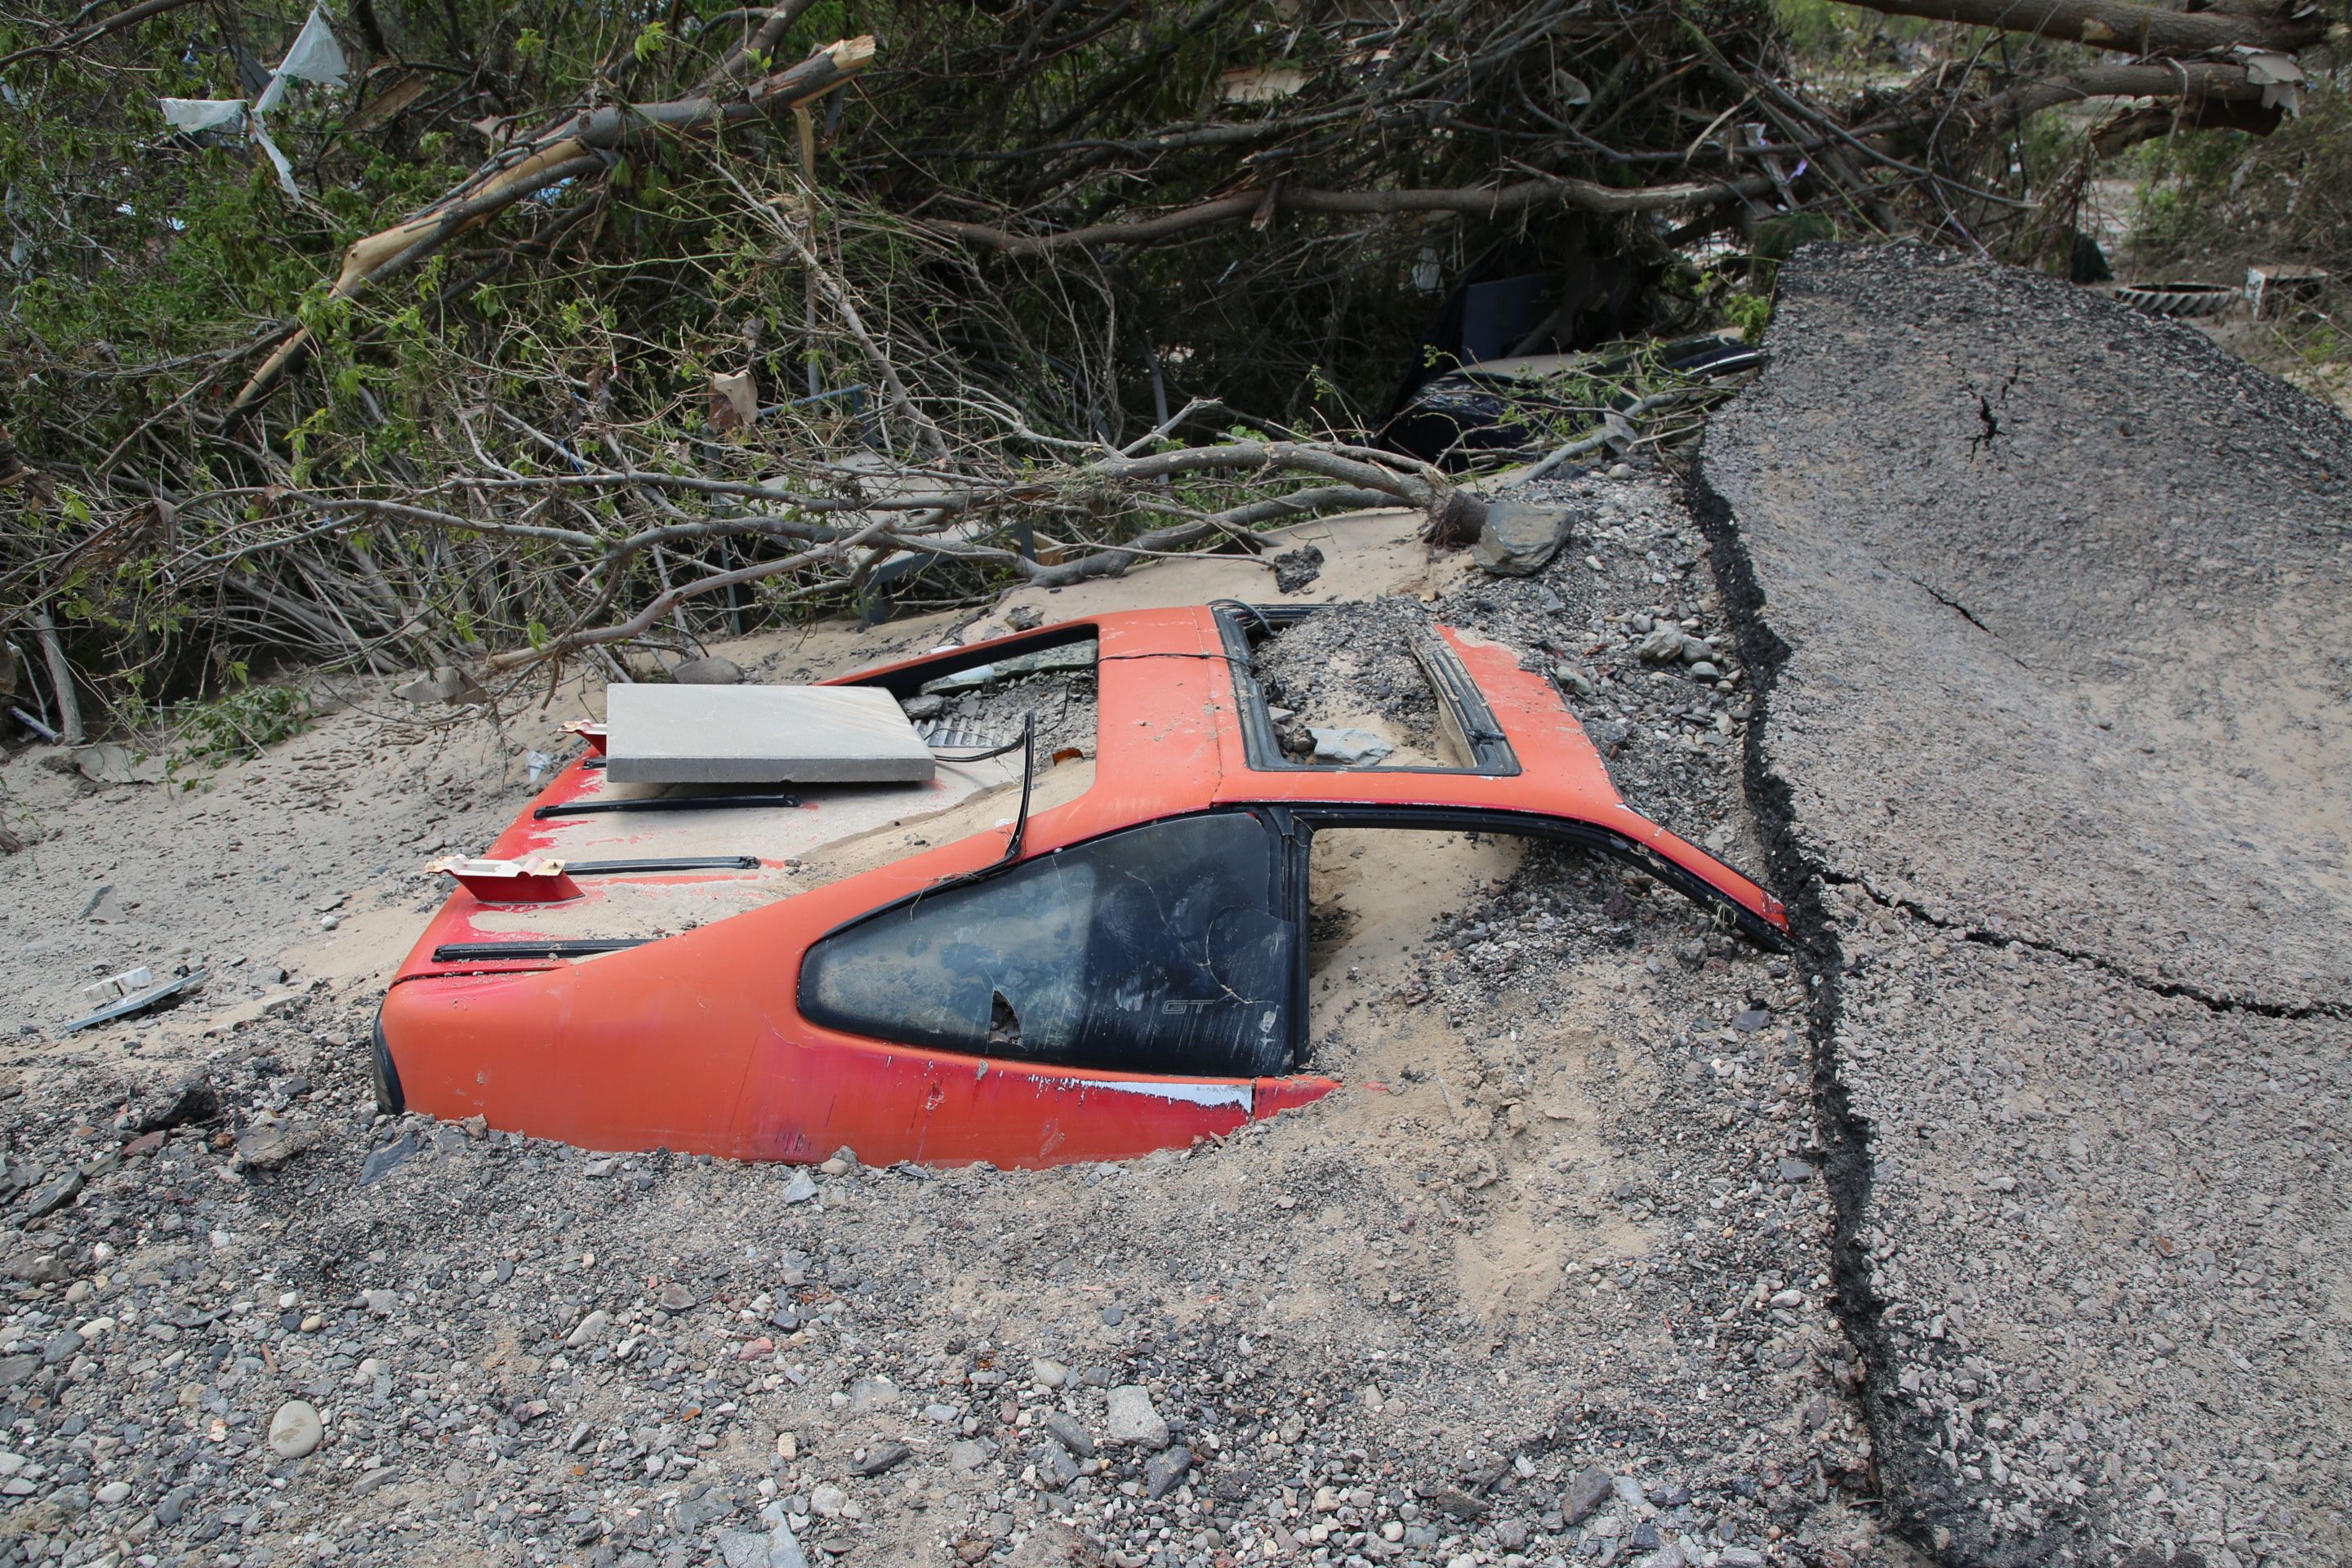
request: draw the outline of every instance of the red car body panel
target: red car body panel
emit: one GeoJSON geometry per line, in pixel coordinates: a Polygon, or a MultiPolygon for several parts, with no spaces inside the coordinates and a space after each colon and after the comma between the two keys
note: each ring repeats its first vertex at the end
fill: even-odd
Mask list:
{"type": "MultiPolygon", "coordinates": [[[[515,906],[484,904],[462,885],[436,915],[393,981],[379,1020],[379,1068],[406,1108],[605,1151],[656,1149],[744,1159],[816,1161],[846,1145],[865,1161],[1030,1166],[1123,1158],[1223,1134],[1337,1088],[1328,1078],[1184,1079],[993,1059],[901,1045],[821,1027],[802,1015],[796,997],[803,960],[812,944],[845,924],[1003,858],[1007,835],[989,830],[691,929],[590,959],[436,957],[443,946],[514,941],[515,906]]],[[[1255,685],[1235,681],[1232,639],[1211,607],[1118,613],[863,672],[838,682],[911,688],[926,676],[1055,639],[1096,637],[1099,700],[1094,781],[1079,796],[1028,819],[1023,860],[1128,827],[1220,807],[1277,806],[1341,820],[1360,808],[1475,813],[1485,825],[1575,827],[1717,900],[1764,939],[1787,928],[1781,907],[1755,884],[1630,810],[1550,682],[1498,646],[1451,630],[1442,634],[1517,760],[1515,773],[1254,767],[1244,719],[1255,685]]],[[[541,820],[528,808],[486,857],[564,858],[568,819],[541,820]]],[[[532,808],[591,800],[607,787],[584,753],[551,780],[532,808]]],[[[568,909],[593,910],[613,894],[584,875],[568,909]]]]}

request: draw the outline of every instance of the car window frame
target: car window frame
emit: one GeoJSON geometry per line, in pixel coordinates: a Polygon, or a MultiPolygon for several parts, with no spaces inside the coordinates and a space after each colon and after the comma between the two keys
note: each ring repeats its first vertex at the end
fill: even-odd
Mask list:
{"type": "Polygon", "coordinates": [[[899,1036],[866,1033],[819,1021],[805,1010],[810,960],[824,944],[857,928],[929,900],[978,889],[1046,859],[1136,832],[1204,817],[1239,816],[1254,819],[1271,840],[1274,882],[1267,903],[1268,914],[1290,923],[1293,956],[1284,1005],[1283,1043],[1286,1064],[1282,1073],[1249,1075],[1253,1078],[1278,1078],[1299,1074],[1307,1035],[1307,866],[1304,841],[1296,837],[1291,811],[1264,803],[1222,803],[1199,811],[1169,813],[1035,851],[978,874],[948,879],[868,909],[822,931],[800,951],[791,994],[795,1014],[810,1026],[848,1037],[991,1068],[1077,1072],[1133,1071],[1136,1077],[1181,1081],[1236,1077],[1223,1072],[1115,1068],[1038,1058],[995,1056],[918,1042],[899,1036]]]}
{"type": "Polygon", "coordinates": [[[1438,710],[1440,731],[1472,760],[1468,766],[1406,765],[1365,767],[1292,759],[1279,745],[1265,693],[1255,676],[1254,625],[1270,635],[1309,617],[1326,606],[1308,605],[1259,605],[1223,599],[1209,605],[1223,644],[1236,695],[1236,717],[1248,768],[1260,773],[1517,777],[1524,770],[1503,728],[1456,653],[1439,637],[1418,627],[1408,637],[1407,648],[1429,683],[1438,710]]]}

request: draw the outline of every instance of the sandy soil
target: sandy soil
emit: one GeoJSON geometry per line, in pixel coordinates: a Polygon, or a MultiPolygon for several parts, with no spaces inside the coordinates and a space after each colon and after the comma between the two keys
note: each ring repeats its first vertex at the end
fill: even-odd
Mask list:
{"type": "MultiPolygon", "coordinates": [[[[374,1116],[362,1047],[382,984],[440,894],[418,868],[442,848],[478,848],[526,798],[529,764],[595,696],[572,687],[513,692],[495,716],[390,713],[372,690],[269,755],[173,785],[86,790],[28,753],[0,771],[30,848],[0,863],[17,961],[0,974],[14,1036],[5,1086],[7,1313],[0,1336],[0,1562],[573,1563],[1017,1563],[1841,1564],[1887,1560],[1831,1253],[1796,975],[1640,877],[1575,854],[1449,836],[1333,833],[1317,846],[1314,1052],[1344,1090],[1217,1146],[1045,1173],[755,1167],[652,1156],[604,1158],[492,1131],[374,1116]],[[94,973],[180,961],[216,976],[173,1012],[58,1038],[94,973]],[[317,1450],[288,1458],[267,1440],[296,1400],[322,1417],[317,1450]],[[205,1074],[217,1104],[143,1142],[188,1073],[205,1074]],[[82,918],[100,881],[124,918],[82,918]]],[[[1720,686],[1633,657],[1653,618],[1730,641],[1698,531],[1667,484],[1651,474],[1550,487],[1579,521],[1576,546],[1538,579],[1496,582],[1425,551],[1400,515],[1293,531],[1327,558],[1303,598],[1389,598],[1573,670],[1628,798],[1738,864],[1760,858],[1738,771],[1747,696],[1732,655],[1720,686]]],[[[1262,564],[1212,557],[1003,605],[995,616],[1274,595],[1262,564]]],[[[764,679],[798,679],[936,646],[960,629],[940,619],[758,640],[720,649],[764,679]]]]}

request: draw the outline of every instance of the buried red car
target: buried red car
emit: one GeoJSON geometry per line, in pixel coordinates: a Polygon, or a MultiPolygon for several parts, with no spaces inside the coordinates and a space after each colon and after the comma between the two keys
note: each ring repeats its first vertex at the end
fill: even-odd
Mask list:
{"type": "Polygon", "coordinates": [[[380,1102],[604,1151],[667,1149],[742,1159],[822,1160],[845,1145],[868,1163],[985,1161],[1012,1167],[1123,1158],[1231,1131],[1339,1087],[1297,1070],[1307,1026],[1307,846],[1322,827],[1465,828],[1566,840],[1633,862],[1770,945],[1788,929],[1777,900],[1626,805],[1553,685],[1500,646],[1445,629],[1412,649],[1435,691],[1448,766],[1346,768],[1302,763],[1284,753],[1251,668],[1253,645],[1306,610],[1222,605],[1103,615],[865,672],[841,680],[908,699],[940,678],[1055,649],[1069,666],[1092,644],[1098,697],[1096,755],[944,757],[929,784],[802,787],[791,795],[702,794],[610,781],[592,753],[567,766],[481,861],[450,864],[461,882],[397,973],[380,1015],[374,1054],[380,1102]]]}

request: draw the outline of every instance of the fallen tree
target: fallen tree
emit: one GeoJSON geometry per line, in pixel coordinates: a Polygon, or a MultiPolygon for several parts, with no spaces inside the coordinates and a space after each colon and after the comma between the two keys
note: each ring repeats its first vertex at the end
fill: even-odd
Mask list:
{"type": "MultiPolygon", "coordinates": [[[[1776,248],[1802,232],[1907,233],[2033,261],[2063,253],[2093,160],[2147,137],[2200,126],[2267,132],[2283,113],[2281,55],[2318,38],[2319,18],[2263,8],[2177,12],[2111,0],[1860,0],[1874,11],[2009,31],[1961,40],[1904,86],[1832,100],[1805,82],[1769,10],[1740,0],[1646,0],[1601,12],[1575,0],[1446,0],[1406,10],[1210,0],[1180,16],[1105,3],[867,7],[874,37],[835,37],[806,0],[715,14],[609,12],[541,0],[480,16],[372,0],[354,8],[354,82],[277,110],[303,195],[289,204],[246,147],[154,136],[145,92],[234,90],[251,29],[290,28],[301,13],[141,3],[17,30],[0,69],[28,107],[7,163],[32,252],[0,328],[23,377],[0,416],[17,436],[19,517],[0,530],[0,620],[46,625],[89,700],[211,686],[254,654],[358,663],[604,661],[848,605],[976,603],[1011,582],[1066,583],[1185,548],[1244,550],[1272,522],[1375,502],[1420,508],[1441,534],[1460,527],[1456,479],[1374,446],[1383,415],[1459,353],[1467,291],[1540,273],[1554,290],[1505,346],[1528,353],[1690,328],[1757,305],[1776,248]],[[2058,171],[2031,167],[2022,130],[2040,114],[2115,103],[2058,171]]],[[[1599,449],[1601,410],[1685,405],[1675,388],[1634,383],[1529,441],[1564,460],[1599,449]]]]}

